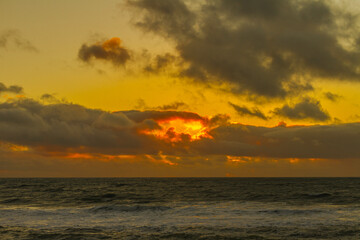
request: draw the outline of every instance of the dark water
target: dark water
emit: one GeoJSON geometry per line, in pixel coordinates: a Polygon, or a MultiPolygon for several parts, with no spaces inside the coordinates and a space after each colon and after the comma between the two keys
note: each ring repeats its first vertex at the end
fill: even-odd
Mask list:
{"type": "Polygon", "coordinates": [[[360,239],[360,178],[104,178],[102,179],[0,179],[0,239],[360,239]]]}

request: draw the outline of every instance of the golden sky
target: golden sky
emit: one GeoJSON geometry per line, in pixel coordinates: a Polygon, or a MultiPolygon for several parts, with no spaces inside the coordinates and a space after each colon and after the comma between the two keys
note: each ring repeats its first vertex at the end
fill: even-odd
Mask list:
{"type": "Polygon", "coordinates": [[[356,1],[302,1],[228,0],[202,1],[172,0],[69,0],[57,1],[35,0],[0,0],[0,177],[74,177],[209,176],[213,177],[288,176],[360,176],[360,107],[359,103],[360,77],[360,4],[356,1]]]}

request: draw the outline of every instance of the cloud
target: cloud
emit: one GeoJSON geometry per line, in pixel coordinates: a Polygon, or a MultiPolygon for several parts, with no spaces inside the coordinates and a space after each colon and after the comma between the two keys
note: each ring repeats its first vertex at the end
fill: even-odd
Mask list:
{"type": "Polygon", "coordinates": [[[245,106],[241,106],[234,104],[230,102],[229,101],[229,105],[231,105],[236,111],[240,116],[249,116],[256,117],[267,121],[268,117],[266,117],[264,113],[263,113],[257,108],[250,109],[245,106]]]}
{"type": "Polygon", "coordinates": [[[154,110],[142,111],[133,110],[129,111],[124,111],[118,112],[123,114],[133,121],[138,123],[143,121],[147,119],[151,119],[157,121],[167,121],[173,119],[181,119],[190,121],[191,120],[206,122],[208,121],[208,119],[197,114],[192,112],[180,111],[158,111],[154,110]]]}
{"type": "Polygon", "coordinates": [[[46,94],[41,95],[40,99],[44,102],[49,103],[58,103],[65,102],[65,99],[61,99],[61,100],[57,98],[56,98],[55,94],[50,94],[46,93],[46,94]]]}
{"type": "MultiPolygon", "coordinates": [[[[57,101],[51,101],[46,104],[24,97],[25,98],[0,103],[0,141],[22,146],[26,146],[33,151],[46,155],[65,153],[73,151],[78,153],[119,154],[156,154],[162,150],[171,151],[172,146],[160,139],[150,133],[154,130],[163,130],[159,123],[180,120],[186,122],[199,122],[205,125],[210,120],[193,112],[166,111],[131,111],[109,112],[97,109],[91,109],[75,104],[66,103],[57,101]]],[[[168,130],[172,127],[168,125],[164,131],[168,130]]],[[[184,151],[178,149],[173,151],[184,151]]]]}
{"type": "Polygon", "coordinates": [[[193,26],[192,26],[195,22],[195,16],[187,7],[183,1],[177,0],[167,2],[159,0],[151,1],[139,1],[129,0],[127,5],[137,8],[140,12],[145,13],[143,21],[135,22],[137,26],[146,30],[150,29],[156,32],[161,32],[161,34],[170,37],[176,36],[182,38],[186,35],[190,34],[193,30],[193,26]]]}
{"type": "Polygon", "coordinates": [[[282,107],[281,108],[277,108],[272,112],[276,115],[284,117],[295,120],[304,120],[325,121],[330,120],[330,117],[328,113],[323,109],[322,108],[320,102],[313,99],[308,98],[304,98],[302,101],[292,106],[290,106],[286,104],[282,107]]]}
{"type": "Polygon", "coordinates": [[[10,102],[0,103],[0,141],[10,142],[15,144],[24,145],[37,149],[56,149],[60,151],[66,151],[66,149],[82,149],[92,152],[101,152],[99,153],[130,151],[134,150],[142,145],[141,138],[133,133],[133,128],[135,123],[128,119],[125,115],[120,113],[114,114],[99,110],[85,108],[79,105],[62,103],[45,105],[33,100],[26,98],[10,102]]]}
{"type": "Polygon", "coordinates": [[[236,124],[221,126],[210,131],[214,139],[202,139],[193,143],[192,149],[196,149],[198,154],[218,155],[244,156],[266,158],[297,158],[301,159],[305,158],[328,159],[360,159],[360,154],[357,147],[360,142],[360,123],[348,123],[346,124],[322,125],[287,127],[282,126],[270,128],[236,124]]]}
{"type": "Polygon", "coordinates": [[[144,67],[144,69],[146,72],[153,73],[158,73],[169,65],[175,62],[176,57],[168,53],[163,55],[158,55],[153,59],[152,63],[144,67]]]}
{"type": "Polygon", "coordinates": [[[141,99],[138,99],[137,103],[134,107],[135,109],[150,110],[156,110],[165,111],[174,110],[178,110],[182,108],[185,108],[190,107],[185,103],[180,101],[176,101],[171,103],[159,106],[152,107],[147,105],[145,101],[144,100],[140,98],[141,99]]]}
{"type": "Polygon", "coordinates": [[[195,3],[179,0],[170,1],[152,0],[128,0],[128,5],[134,9],[136,14],[141,16],[134,24],[144,31],[160,35],[174,43],[178,54],[187,67],[183,68],[180,75],[189,77],[205,85],[220,84],[227,84],[233,93],[245,93],[268,97],[283,97],[312,89],[311,81],[317,78],[325,78],[340,81],[346,80],[353,81],[360,81],[360,74],[358,67],[360,60],[360,54],[357,50],[355,35],[350,33],[356,32],[357,18],[344,10],[331,1],[280,1],[270,2],[265,0],[247,1],[218,0],[195,3]],[[349,45],[344,44],[345,40],[349,45]]]}
{"type": "Polygon", "coordinates": [[[167,111],[170,110],[178,110],[179,108],[188,107],[188,105],[186,103],[177,101],[172,103],[156,107],[155,109],[167,111]]]}
{"type": "Polygon", "coordinates": [[[321,160],[305,159],[301,160],[293,159],[267,159],[252,157],[200,156],[188,157],[181,157],[161,154],[151,155],[144,155],[126,158],[126,156],[116,159],[101,161],[95,158],[83,158],[63,159],[54,157],[52,158],[36,155],[24,157],[17,153],[15,154],[0,152],[0,171],[2,177],[155,177],[223,177],[227,176],[242,177],[312,177],[316,176],[327,177],[347,177],[351,176],[358,177],[359,161],[351,159],[347,159],[344,165],[344,161],[336,160],[321,160]]]}
{"type": "Polygon", "coordinates": [[[120,38],[115,37],[108,40],[102,42],[98,42],[90,45],[83,44],[79,50],[78,55],[79,59],[85,62],[89,63],[92,59],[96,59],[103,60],[111,62],[115,66],[123,65],[130,59],[130,55],[127,49],[121,46],[121,42],[120,38]]]}
{"type": "MultiPolygon", "coordinates": [[[[224,163],[229,159],[241,160],[249,158],[270,159],[360,159],[360,152],[356,149],[360,142],[360,123],[354,123],[287,127],[284,123],[276,127],[263,127],[230,123],[228,115],[218,115],[208,118],[193,112],[179,111],[127,111],[109,112],[98,109],[91,109],[80,105],[61,102],[46,104],[25,97],[0,103],[0,158],[34,158],[39,157],[53,159],[100,159],[104,161],[122,161],[122,159],[145,159],[173,166],[182,166],[193,165],[198,163],[210,165],[220,162],[224,163]],[[210,162],[205,159],[211,159],[216,162],[210,162]]],[[[324,118],[324,114],[318,101],[310,99],[305,99],[297,105],[280,108],[278,112],[294,118],[309,118],[320,120],[324,118]]],[[[255,113],[250,109],[250,115],[255,113]]]]}
{"type": "Polygon", "coordinates": [[[28,40],[22,37],[19,30],[11,29],[9,30],[5,30],[0,33],[0,48],[6,48],[10,45],[14,46],[20,49],[37,52],[38,51],[36,47],[28,40]]]}
{"type": "Polygon", "coordinates": [[[4,85],[4,84],[0,82],[0,94],[5,93],[3,92],[13,93],[17,94],[22,92],[23,90],[23,88],[19,86],[15,85],[12,85],[8,87],[4,85]]]}
{"type": "MultiPolygon", "coordinates": [[[[229,123],[229,117],[225,115],[217,115],[210,119],[189,112],[163,111],[129,111],[112,113],[96,109],[89,109],[79,105],[62,103],[45,105],[30,99],[21,99],[0,104],[0,161],[3,169],[21,171],[27,170],[37,174],[46,174],[43,170],[53,165],[52,174],[59,170],[58,162],[66,165],[68,170],[75,166],[84,170],[84,174],[97,175],[97,167],[109,170],[111,174],[128,175],[162,175],[156,169],[161,168],[164,176],[174,169],[174,175],[200,175],[217,176],[239,169],[250,169],[254,167],[269,169],[269,164],[281,172],[278,168],[294,163],[298,163],[302,159],[315,162],[322,159],[340,159],[348,161],[360,158],[360,154],[356,147],[360,144],[360,123],[287,127],[283,126],[271,128],[229,123]],[[178,132],[170,126],[163,129],[160,122],[183,118],[185,124],[191,123],[191,118],[204,123],[201,130],[208,128],[207,134],[212,137],[191,138],[186,132],[178,132]],[[167,134],[162,137],[150,134],[153,130],[163,131],[167,134]],[[118,171],[111,171],[110,168],[117,166],[118,171]],[[91,171],[86,167],[94,165],[91,171]],[[148,171],[153,168],[155,172],[148,171]],[[280,161],[284,163],[274,164],[280,161]],[[124,172],[124,168],[130,170],[124,172]]],[[[310,164],[306,169],[312,169],[310,164]]],[[[9,176],[15,172],[8,172],[9,176]]]]}
{"type": "Polygon", "coordinates": [[[327,93],[324,93],[324,96],[329,100],[333,102],[337,102],[341,97],[340,95],[329,92],[325,92],[327,93]]]}

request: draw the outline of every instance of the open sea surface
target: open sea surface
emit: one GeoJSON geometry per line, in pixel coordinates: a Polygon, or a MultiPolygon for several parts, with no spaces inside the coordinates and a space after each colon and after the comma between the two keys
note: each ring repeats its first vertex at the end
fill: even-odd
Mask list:
{"type": "Polygon", "coordinates": [[[0,239],[173,239],[360,239],[360,178],[63,178],[50,178],[8,179],[2,178],[0,182],[0,239]]]}

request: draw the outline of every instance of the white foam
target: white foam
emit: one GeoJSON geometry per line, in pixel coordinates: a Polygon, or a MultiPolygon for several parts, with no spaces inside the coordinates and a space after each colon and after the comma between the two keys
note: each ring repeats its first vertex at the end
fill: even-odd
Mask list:
{"type": "Polygon", "coordinates": [[[245,227],[278,226],[290,227],[325,225],[356,224],[360,224],[360,207],[356,206],[339,206],[322,204],[307,206],[294,206],[277,203],[231,202],[211,203],[211,204],[204,202],[197,203],[175,202],[175,203],[160,205],[115,205],[94,206],[83,208],[52,208],[24,207],[0,208],[0,225],[5,226],[18,226],[38,228],[81,227],[104,227],[108,228],[131,227],[160,227],[165,225],[169,227],[198,226],[217,227],[245,227]]]}

